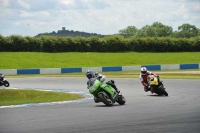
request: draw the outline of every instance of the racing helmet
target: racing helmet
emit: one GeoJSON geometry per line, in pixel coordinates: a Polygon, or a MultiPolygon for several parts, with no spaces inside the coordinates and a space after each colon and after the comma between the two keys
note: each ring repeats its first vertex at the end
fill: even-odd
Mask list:
{"type": "Polygon", "coordinates": [[[147,68],[146,67],[142,67],[141,70],[141,74],[144,75],[147,73],[147,68]]]}
{"type": "Polygon", "coordinates": [[[91,71],[90,69],[86,71],[86,77],[89,79],[94,78],[94,74],[92,70],[91,71]]]}
{"type": "Polygon", "coordinates": [[[0,80],[3,80],[4,78],[4,76],[1,72],[0,74],[0,80]]]}

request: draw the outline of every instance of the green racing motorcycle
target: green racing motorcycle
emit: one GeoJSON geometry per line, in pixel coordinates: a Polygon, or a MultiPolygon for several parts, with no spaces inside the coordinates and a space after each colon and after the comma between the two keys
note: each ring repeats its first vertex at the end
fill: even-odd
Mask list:
{"type": "Polygon", "coordinates": [[[91,78],[90,80],[89,78],[88,85],[89,93],[92,94],[97,101],[102,102],[106,105],[109,106],[114,106],[112,105],[116,102],[121,105],[124,105],[126,101],[123,95],[119,92],[115,90],[112,86],[112,84],[108,84],[108,82],[102,82],[97,78],[91,78]]]}

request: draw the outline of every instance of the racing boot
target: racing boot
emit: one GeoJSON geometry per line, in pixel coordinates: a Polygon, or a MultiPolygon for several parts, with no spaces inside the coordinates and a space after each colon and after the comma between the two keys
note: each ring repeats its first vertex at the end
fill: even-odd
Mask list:
{"type": "Polygon", "coordinates": [[[144,89],[145,93],[146,92],[150,91],[150,87],[149,86],[145,86],[144,89]]]}

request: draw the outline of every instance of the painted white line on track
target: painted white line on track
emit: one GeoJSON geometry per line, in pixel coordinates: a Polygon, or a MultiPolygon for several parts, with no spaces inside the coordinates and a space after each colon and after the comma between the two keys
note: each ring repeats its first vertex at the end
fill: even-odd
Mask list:
{"type": "MultiPolygon", "coordinates": [[[[86,98],[75,100],[64,101],[54,102],[48,102],[40,103],[26,104],[14,105],[4,106],[0,106],[0,110],[2,108],[9,108],[24,107],[39,106],[49,105],[62,104],[77,102],[85,102],[94,98],[92,96],[89,92],[80,91],[68,90],[61,89],[51,90],[45,90],[38,88],[24,88],[22,89],[28,90],[32,90],[45,91],[59,92],[63,92],[77,94],[83,95],[86,98]]],[[[21,89],[23,88],[5,88],[8,89],[21,89]]]]}

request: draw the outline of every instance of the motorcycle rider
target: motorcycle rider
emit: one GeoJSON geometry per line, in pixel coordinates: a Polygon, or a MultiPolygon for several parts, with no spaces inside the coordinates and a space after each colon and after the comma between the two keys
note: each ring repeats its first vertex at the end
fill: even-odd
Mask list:
{"type": "MultiPolygon", "coordinates": [[[[110,80],[105,83],[109,85],[111,85],[119,94],[120,92],[116,86],[114,80],[110,80]]],[[[100,74],[99,72],[95,72],[95,77],[99,78],[97,77],[103,77],[104,78],[104,82],[106,77],[105,76],[105,75],[100,74]]]]}
{"type": "Polygon", "coordinates": [[[0,82],[4,80],[4,76],[1,72],[0,75],[0,82]]]}
{"type": "Polygon", "coordinates": [[[4,76],[1,72],[0,74],[0,86],[4,85],[5,87],[9,87],[10,84],[9,83],[4,77],[4,76]]]}
{"type": "MultiPolygon", "coordinates": [[[[89,88],[90,84],[90,80],[97,79],[99,79],[99,81],[104,82],[106,77],[106,76],[99,73],[100,72],[95,72],[95,75],[92,70],[91,71],[90,69],[86,71],[86,76],[89,80],[87,82],[88,87],[86,88],[89,88]]],[[[116,83],[112,80],[110,80],[105,83],[109,85],[110,85],[119,93],[121,92],[119,91],[114,83],[116,83]]]]}
{"type": "Polygon", "coordinates": [[[149,87],[147,79],[148,75],[152,75],[156,76],[158,75],[150,71],[148,71],[146,67],[141,67],[141,70],[139,78],[141,82],[144,87],[144,91],[147,92],[150,90],[150,85],[149,87]]]}
{"type": "MultiPolygon", "coordinates": [[[[91,87],[90,86],[90,83],[91,85],[94,81],[94,79],[95,81],[97,77],[95,75],[92,70],[90,70],[90,69],[86,71],[86,76],[88,79],[87,84],[87,88],[91,87]]],[[[101,82],[105,81],[105,76],[103,76],[99,77],[101,76],[98,77],[101,82]]],[[[99,100],[94,97],[94,99],[95,103],[101,102],[99,100]]]]}

